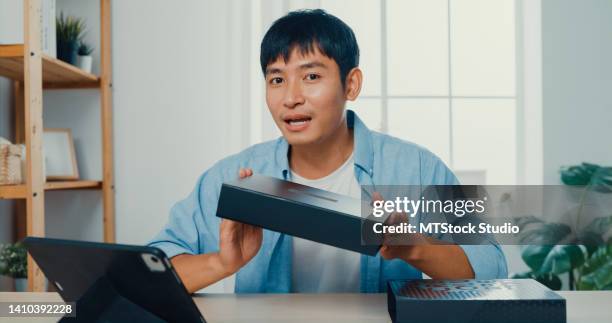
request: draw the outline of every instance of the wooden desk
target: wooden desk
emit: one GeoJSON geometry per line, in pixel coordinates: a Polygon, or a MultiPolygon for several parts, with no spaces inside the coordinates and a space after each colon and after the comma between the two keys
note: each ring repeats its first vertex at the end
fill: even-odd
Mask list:
{"type": "MultiPolygon", "coordinates": [[[[390,322],[386,305],[386,296],[382,294],[258,294],[245,295],[224,294],[195,295],[194,300],[208,322],[213,323],[219,322],[230,323],[247,322],[251,323],[312,322],[356,322],[360,323],[371,322],[390,322]]],[[[568,323],[612,323],[612,291],[610,292],[559,292],[567,301],[568,323]]],[[[13,293],[5,292],[0,294],[0,302],[45,302],[62,301],[57,293],[13,293]]],[[[0,322],[56,322],[59,318],[16,318],[0,318],[0,322]]]]}

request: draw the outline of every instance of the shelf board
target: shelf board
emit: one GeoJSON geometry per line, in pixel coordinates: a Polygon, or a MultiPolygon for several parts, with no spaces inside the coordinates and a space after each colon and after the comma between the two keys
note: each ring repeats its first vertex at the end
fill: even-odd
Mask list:
{"type": "Polygon", "coordinates": [[[4,185],[0,186],[0,199],[20,199],[25,198],[26,194],[26,186],[24,185],[4,185]]]}
{"type": "MultiPolygon", "coordinates": [[[[87,73],[76,67],[67,63],[44,54],[42,56],[43,82],[43,87],[50,89],[81,88],[99,88],[100,80],[95,74],[87,73]]],[[[24,77],[24,45],[0,45],[0,75],[15,80],[23,81],[24,77]]]]}
{"type": "MultiPolygon", "coordinates": [[[[102,181],[81,180],[79,181],[49,181],[44,184],[45,191],[56,190],[86,189],[102,189],[102,181]]],[[[0,199],[21,199],[25,198],[27,193],[27,189],[26,185],[22,184],[20,185],[6,185],[0,186],[0,199]]]]}
{"type": "Polygon", "coordinates": [[[79,181],[49,181],[45,183],[45,190],[54,190],[75,189],[98,189],[102,188],[102,181],[81,180],[79,181]]]}

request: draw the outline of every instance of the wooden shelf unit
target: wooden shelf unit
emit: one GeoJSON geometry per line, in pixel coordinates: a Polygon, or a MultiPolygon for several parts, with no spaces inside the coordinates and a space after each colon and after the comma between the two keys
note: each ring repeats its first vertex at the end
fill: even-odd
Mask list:
{"type": "MultiPolygon", "coordinates": [[[[44,184],[44,191],[59,190],[89,189],[102,189],[102,181],[81,180],[76,181],[49,181],[44,184]]],[[[0,199],[25,199],[27,195],[27,185],[22,184],[20,185],[8,185],[0,186],[0,199]]]]}
{"type": "MultiPolygon", "coordinates": [[[[100,76],[84,72],[76,67],[42,53],[40,46],[41,0],[23,0],[24,8],[24,43],[17,45],[0,45],[0,75],[13,80],[15,103],[15,142],[26,145],[26,184],[0,186],[0,199],[15,199],[18,212],[17,226],[21,235],[45,237],[45,192],[52,190],[98,189],[102,191],[103,205],[103,236],[105,242],[115,242],[113,145],[112,141],[112,118],[111,17],[111,0],[100,0],[100,76]],[[46,181],[43,176],[42,136],[43,132],[43,115],[42,111],[43,97],[43,89],[78,89],[81,88],[95,88],[100,90],[100,115],[102,134],[102,180],[46,181]]],[[[44,291],[45,279],[43,273],[28,254],[28,291],[44,291]]]]}
{"type": "MultiPolygon", "coordinates": [[[[74,66],[52,57],[42,54],[42,68],[43,88],[47,88],[51,89],[55,88],[59,89],[70,88],[98,88],[100,85],[100,80],[97,76],[85,72],[74,66]]],[[[11,79],[23,82],[24,78],[24,45],[0,45],[0,75],[11,79]]]]}

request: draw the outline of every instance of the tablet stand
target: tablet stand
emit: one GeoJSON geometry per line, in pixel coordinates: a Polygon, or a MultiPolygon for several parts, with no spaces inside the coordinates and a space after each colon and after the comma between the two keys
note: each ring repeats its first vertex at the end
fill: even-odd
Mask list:
{"type": "Polygon", "coordinates": [[[110,281],[104,277],[95,282],[76,303],[76,317],[64,317],[58,322],[63,323],[82,323],[86,322],[101,323],[129,322],[164,323],[165,321],[147,310],[125,298],[115,289],[110,281]]]}

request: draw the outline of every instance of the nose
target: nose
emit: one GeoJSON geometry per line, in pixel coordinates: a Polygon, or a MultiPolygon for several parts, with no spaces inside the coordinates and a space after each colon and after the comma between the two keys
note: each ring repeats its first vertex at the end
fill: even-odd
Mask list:
{"type": "Polygon", "coordinates": [[[300,82],[292,81],[294,82],[288,82],[283,102],[283,105],[287,108],[292,109],[304,103],[304,99],[300,82]]]}

